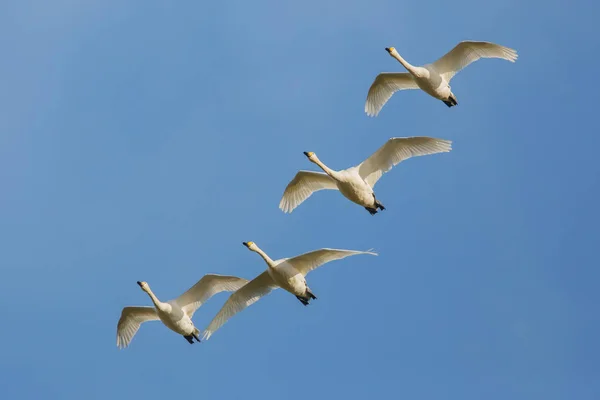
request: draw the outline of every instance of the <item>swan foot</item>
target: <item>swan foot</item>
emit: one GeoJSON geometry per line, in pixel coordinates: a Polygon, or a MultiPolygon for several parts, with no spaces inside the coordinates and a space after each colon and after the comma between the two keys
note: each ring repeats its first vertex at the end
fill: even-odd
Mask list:
{"type": "Polygon", "coordinates": [[[184,336],[184,338],[189,342],[187,343],[194,344],[194,340],[193,342],[194,336],[190,335],[188,336],[184,336]]]}
{"type": "Polygon", "coordinates": [[[307,299],[300,296],[296,296],[297,299],[305,306],[307,306],[309,304],[309,300],[307,300],[307,299]]]}
{"type": "Polygon", "coordinates": [[[377,209],[376,208],[366,207],[365,208],[371,215],[375,215],[377,213],[377,209]]]}
{"type": "Polygon", "coordinates": [[[198,336],[197,333],[194,332],[192,335],[197,341],[198,342],[200,343],[201,341],[198,336]]]}
{"type": "Polygon", "coordinates": [[[368,210],[371,215],[375,215],[376,214],[378,209],[383,210],[381,211],[385,210],[385,208],[377,199],[374,193],[373,192],[374,207],[366,207],[364,208],[368,210]]]}
{"type": "Polygon", "coordinates": [[[307,288],[306,295],[310,297],[310,299],[315,299],[316,301],[317,297],[308,289],[307,288]]]}
{"type": "Polygon", "coordinates": [[[456,98],[455,98],[453,94],[451,94],[448,98],[447,100],[442,100],[448,107],[452,107],[457,105],[458,103],[456,98]]]}

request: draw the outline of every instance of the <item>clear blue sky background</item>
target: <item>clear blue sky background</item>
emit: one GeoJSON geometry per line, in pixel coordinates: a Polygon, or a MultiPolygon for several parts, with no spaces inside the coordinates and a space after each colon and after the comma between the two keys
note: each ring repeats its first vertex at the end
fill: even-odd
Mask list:
{"type": "MultiPolygon", "coordinates": [[[[3,399],[239,398],[284,399],[600,399],[598,230],[600,182],[598,112],[598,6],[590,1],[329,1],[156,2],[59,0],[51,2],[18,0],[0,4],[0,313],[0,392],[3,399]],[[265,269],[263,261],[240,244],[251,239],[277,259],[324,247],[378,250],[380,257],[357,257],[335,262],[309,275],[309,283],[319,299],[306,308],[288,293],[277,291],[233,318],[207,342],[192,346],[157,322],[144,324],[126,351],[115,346],[116,324],[123,306],[151,304],[135,282],[146,279],[161,299],[175,298],[206,273],[236,274],[250,279],[265,269]],[[301,152],[314,151],[331,167],[341,169],[361,162],[391,136],[431,135],[455,141],[452,153],[408,160],[381,179],[376,191],[387,210],[373,217],[335,192],[319,192],[288,216],[277,208],[284,187],[299,169],[314,169],[301,152]],[[383,49],[393,45],[413,64],[430,63],[465,39],[493,41],[519,50],[518,63],[483,59],[457,75],[452,85],[460,105],[452,109],[418,91],[395,94],[376,119],[362,112],[369,85],[379,72],[403,70],[383,49]]],[[[228,296],[221,293],[195,314],[194,323],[204,329],[228,296]]]]}

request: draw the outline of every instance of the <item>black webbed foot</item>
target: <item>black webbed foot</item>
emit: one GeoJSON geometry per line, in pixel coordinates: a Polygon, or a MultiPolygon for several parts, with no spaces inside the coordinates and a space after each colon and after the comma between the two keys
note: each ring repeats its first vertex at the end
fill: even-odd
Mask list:
{"type": "Polygon", "coordinates": [[[299,301],[305,306],[307,306],[309,304],[308,300],[302,297],[298,296],[296,296],[299,301]]]}
{"type": "Polygon", "coordinates": [[[194,339],[194,337],[190,335],[191,336],[184,336],[184,338],[189,342],[187,343],[194,344],[193,337],[194,339]]]}

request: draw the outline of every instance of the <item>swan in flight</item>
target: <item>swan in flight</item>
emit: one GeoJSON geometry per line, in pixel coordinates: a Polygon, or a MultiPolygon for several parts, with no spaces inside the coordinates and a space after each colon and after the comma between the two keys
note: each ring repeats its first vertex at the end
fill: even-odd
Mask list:
{"type": "Polygon", "coordinates": [[[194,325],[191,319],[195,311],[212,296],[223,291],[236,291],[249,281],[245,279],[231,276],[207,274],[188,290],[176,299],[166,302],[161,302],[154,294],[146,282],[137,282],[141,289],[148,294],[154,304],[154,307],[124,307],[117,328],[117,347],[122,348],[127,347],[138,330],[141,324],[147,321],[160,320],[170,329],[183,336],[190,344],[194,343],[193,338],[200,342],[199,336],[200,331],[194,325]]]}
{"type": "Polygon", "coordinates": [[[277,288],[281,288],[295,295],[304,306],[308,305],[310,300],[317,298],[311,291],[306,282],[305,276],[311,271],[326,263],[347,257],[361,254],[378,255],[369,251],[358,251],[323,248],[291,258],[285,258],[273,261],[270,257],[253,242],[242,242],[248,249],[259,254],[264,260],[268,266],[267,270],[256,277],[243,287],[232,294],[204,332],[203,339],[207,339],[231,317],[257,301],[261,298],[277,288]]]}
{"type": "Polygon", "coordinates": [[[318,165],[325,173],[319,172],[300,170],[285,189],[279,207],[284,213],[290,213],[314,192],[326,189],[338,190],[351,201],[364,207],[372,215],[376,214],[378,209],[384,210],[385,208],[374,195],[373,187],[383,174],[402,161],[412,157],[451,151],[451,141],[427,137],[410,137],[406,138],[391,138],[371,156],[359,165],[344,170],[336,171],[329,168],[312,152],[304,152],[310,161],[318,165]]]}
{"type": "Polygon", "coordinates": [[[518,57],[516,50],[488,42],[462,41],[442,57],[433,63],[422,66],[413,66],[400,56],[394,47],[386,48],[389,54],[401,63],[409,73],[380,73],[373,82],[369,90],[365,106],[365,112],[370,116],[377,116],[384,105],[396,91],[410,89],[421,89],[430,95],[442,101],[450,108],[458,104],[456,97],[451,91],[450,82],[454,75],[470,64],[482,58],[498,58],[514,62],[518,57]]]}

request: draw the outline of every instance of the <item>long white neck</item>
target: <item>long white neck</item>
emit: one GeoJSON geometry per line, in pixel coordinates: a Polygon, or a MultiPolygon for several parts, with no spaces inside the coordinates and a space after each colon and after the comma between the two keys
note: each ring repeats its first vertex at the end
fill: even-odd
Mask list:
{"type": "Polygon", "coordinates": [[[337,179],[337,176],[338,172],[329,168],[319,159],[315,157],[314,161],[313,162],[319,166],[323,171],[331,177],[335,179],[337,179]]]}
{"type": "Polygon", "coordinates": [[[392,56],[396,59],[410,72],[414,74],[415,74],[416,70],[416,68],[405,60],[402,56],[401,57],[397,51],[392,52],[392,56]]]}
{"type": "Polygon", "coordinates": [[[256,250],[255,250],[265,261],[270,268],[273,268],[274,266],[274,261],[261,249],[257,247],[256,246],[256,250]]]}
{"type": "Polygon", "coordinates": [[[158,299],[150,289],[149,286],[146,291],[147,295],[148,294],[156,308],[160,308],[159,309],[163,307],[163,303],[158,299]]]}

